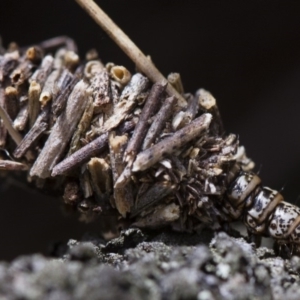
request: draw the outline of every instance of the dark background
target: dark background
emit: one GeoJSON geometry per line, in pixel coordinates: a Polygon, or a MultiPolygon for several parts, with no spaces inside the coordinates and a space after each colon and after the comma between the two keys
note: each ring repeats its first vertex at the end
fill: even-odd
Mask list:
{"type": "MultiPolygon", "coordinates": [[[[295,202],[300,194],[300,130],[299,118],[300,104],[300,8],[299,1],[244,1],[188,0],[182,1],[98,0],[97,2],[146,54],[150,54],[157,66],[165,75],[173,71],[180,72],[186,91],[192,92],[201,87],[208,89],[216,97],[227,131],[239,134],[241,143],[245,145],[249,156],[255,161],[265,184],[277,189],[285,188],[283,192],[288,202],[295,202]]],[[[26,45],[63,34],[71,36],[77,41],[81,55],[91,48],[96,48],[104,62],[111,61],[128,66],[133,70],[133,65],[118,48],[83,10],[73,0],[30,1],[0,0],[0,33],[5,44],[13,40],[22,45],[26,45]]],[[[97,223],[88,226],[79,222],[74,218],[64,217],[59,207],[59,200],[32,193],[13,185],[7,188],[2,183],[0,193],[0,260],[13,258],[18,255],[46,250],[51,241],[67,240],[69,238],[79,238],[87,230],[98,231],[101,226],[97,223]]]]}

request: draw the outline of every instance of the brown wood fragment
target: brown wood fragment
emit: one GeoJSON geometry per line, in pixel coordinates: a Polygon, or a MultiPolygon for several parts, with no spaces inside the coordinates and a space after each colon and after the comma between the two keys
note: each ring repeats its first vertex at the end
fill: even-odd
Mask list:
{"type": "Polygon", "coordinates": [[[17,145],[21,142],[22,138],[22,137],[18,131],[17,132],[13,126],[13,125],[12,121],[8,115],[5,109],[0,105],[0,118],[3,120],[1,120],[3,123],[5,127],[8,131],[10,135],[14,141],[17,145]]]}
{"type": "Polygon", "coordinates": [[[21,142],[15,150],[13,155],[17,158],[21,158],[30,148],[32,148],[39,139],[47,129],[48,127],[48,122],[50,110],[50,108],[48,104],[41,112],[38,117],[32,128],[29,131],[22,140],[21,142]]]}
{"type": "Polygon", "coordinates": [[[184,94],[184,90],[183,85],[181,79],[181,77],[179,73],[170,73],[167,78],[169,82],[178,92],[178,93],[183,94],[184,94]]]}
{"type": "Polygon", "coordinates": [[[125,156],[124,160],[127,162],[132,162],[134,159],[142,144],[148,129],[150,125],[148,121],[157,111],[162,101],[162,97],[165,90],[165,86],[158,83],[155,83],[152,87],[149,95],[143,108],[138,122],[135,128],[132,136],[129,142],[125,151],[125,156]]]}
{"type": "Polygon", "coordinates": [[[222,120],[217,104],[216,100],[212,95],[212,94],[204,89],[199,89],[196,93],[195,97],[199,98],[198,99],[198,103],[201,109],[205,112],[212,114],[214,121],[211,129],[213,134],[222,135],[224,132],[224,128],[222,120]]]}
{"type": "Polygon", "coordinates": [[[57,98],[66,87],[67,89],[67,87],[72,80],[74,76],[68,69],[64,68],[61,72],[55,84],[54,91],[53,89],[52,96],[52,107],[54,107],[56,102],[57,98]]]}
{"type": "Polygon", "coordinates": [[[32,73],[33,66],[31,62],[27,60],[25,60],[20,63],[20,64],[12,73],[10,76],[12,84],[16,85],[17,86],[21,85],[27,80],[28,80],[32,73]]]}
{"type": "Polygon", "coordinates": [[[29,127],[31,128],[35,122],[38,116],[40,109],[40,104],[39,99],[41,91],[41,88],[40,84],[35,81],[31,81],[29,88],[28,95],[28,103],[29,123],[29,127]]]}
{"type": "Polygon", "coordinates": [[[18,93],[18,92],[16,88],[12,86],[8,86],[5,90],[5,102],[4,107],[5,107],[7,112],[11,119],[13,119],[17,116],[19,108],[18,97],[17,99],[18,93]]]}
{"type": "Polygon", "coordinates": [[[9,160],[1,160],[0,158],[0,170],[11,171],[27,171],[29,169],[28,166],[22,163],[17,162],[9,160]]]}
{"type": "Polygon", "coordinates": [[[81,77],[75,75],[73,78],[61,92],[57,97],[53,103],[52,110],[53,114],[57,117],[61,114],[65,107],[69,96],[77,83],[79,82],[80,78],[81,77]]]}
{"type": "Polygon", "coordinates": [[[53,92],[55,89],[56,82],[62,70],[56,69],[52,71],[46,80],[44,86],[40,95],[39,101],[40,101],[42,107],[46,105],[52,98],[53,94],[53,92]]]}
{"type": "MultiPolygon", "coordinates": [[[[7,133],[7,129],[4,123],[4,120],[0,120],[0,148],[5,148],[7,133]]],[[[0,105],[6,113],[6,105],[5,96],[5,92],[4,88],[0,87],[0,105]]]]}
{"type": "Polygon", "coordinates": [[[55,49],[65,46],[67,50],[77,52],[77,46],[73,39],[69,38],[71,37],[63,36],[60,36],[53,38],[39,43],[38,46],[45,50],[49,51],[55,49]]]}
{"type": "Polygon", "coordinates": [[[169,155],[180,149],[181,147],[185,145],[190,141],[199,136],[208,129],[212,119],[212,115],[207,113],[202,115],[183,128],[176,132],[171,136],[164,139],[158,143],[142,152],[138,154],[136,159],[133,165],[132,171],[135,172],[145,170],[149,168],[153,165],[161,160],[165,155],[169,155]]]}
{"type": "MultiPolygon", "coordinates": [[[[109,142],[110,156],[114,185],[123,171],[126,163],[123,162],[123,157],[126,145],[127,145],[128,139],[127,135],[116,136],[114,132],[111,132],[109,136],[109,142]]],[[[130,210],[133,205],[133,200],[132,187],[130,183],[123,188],[119,189],[114,187],[114,203],[117,209],[122,216],[126,218],[126,214],[130,212],[130,210]]]]}
{"type": "Polygon", "coordinates": [[[6,53],[1,61],[0,66],[0,82],[2,82],[10,73],[16,67],[18,63],[19,57],[19,51],[17,50],[10,53],[6,53]]]}
{"type": "Polygon", "coordinates": [[[143,143],[142,150],[149,148],[162,131],[164,127],[167,120],[169,119],[173,112],[173,108],[176,103],[177,99],[173,96],[172,97],[168,97],[163,103],[161,108],[155,117],[148,131],[143,143]]]}
{"type": "Polygon", "coordinates": [[[93,95],[94,101],[94,107],[95,113],[97,113],[102,112],[107,110],[109,104],[112,105],[111,97],[110,84],[110,79],[108,73],[106,69],[103,69],[92,77],[91,82],[91,87],[93,95]]]}
{"type": "Polygon", "coordinates": [[[29,80],[29,82],[35,81],[36,82],[43,88],[44,85],[46,80],[51,72],[53,67],[54,58],[50,55],[46,55],[43,59],[40,66],[33,74],[29,80]]]}
{"type": "Polygon", "coordinates": [[[96,134],[101,134],[109,131],[115,128],[125,119],[131,110],[135,107],[138,96],[148,87],[149,80],[141,74],[137,73],[132,78],[128,85],[124,89],[120,97],[120,101],[115,106],[113,111],[113,115],[106,120],[102,128],[98,129],[96,134]]]}
{"type": "Polygon", "coordinates": [[[74,168],[75,168],[88,161],[90,158],[95,156],[99,154],[106,148],[108,141],[108,133],[105,133],[97,138],[68,157],[55,166],[53,169],[51,176],[55,176],[63,174],[74,168]]]}
{"type": "Polygon", "coordinates": [[[25,103],[21,108],[18,114],[13,123],[14,128],[19,131],[23,131],[27,123],[29,114],[28,107],[28,103],[25,103]]]}
{"type": "Polygon", "coordinates": [[[110,74],[113,79],[118,82],[121,86],[125,86],[129,82],[131,78],[131,74],[125,67],[121,66],[113,66],[110,70],[110,74]]]}
{"type": "Polygon", "coordinates": [[[80,141],[83,137],[89,127],[90,126],[94,111],[93,102],[92,96],[89,96],[88,102],[87,102],[85,110],[83,114],[75,132],[72,138],[69,148],[68,156],[69,156],[81,148],[82,146],[80,141]]]}
{"type": "Polygon", "coordinates": [[[91,178],[92,186],[99,199],[103,201],[105,197],[107,198],[109,197],[112,190],[112,177],[110,165],[102,158],[92,157],[94,158],[91,158],[87,165],[91,178]]]}
{"type": "Polygon", "coordinates": [[[62,114],[58,118],[55,124],[52,129],[50,134],[41,152],[30,171],[30,176],[36,176],[41,178],[45,178],[50,177],[51,171],[61,158],[62,155],[71,137],[72,136],[85,108],[86,102],[88,98],[87,90],[88,86],[84,81],[80,81],[74,88],[68,99],[67,103],[66,108],[62,114]]]}
{"type": "Polygon", "coordinates": [[[40,47],[36,46],[31,46],[33,47],[29,47],[26,52],[26,58],[33,63],[36,64],[40,63],[43,57],[43,51],[40,47]]]}

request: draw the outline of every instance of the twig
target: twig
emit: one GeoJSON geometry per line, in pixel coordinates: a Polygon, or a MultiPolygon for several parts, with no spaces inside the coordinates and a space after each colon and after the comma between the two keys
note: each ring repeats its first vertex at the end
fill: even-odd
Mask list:
{"type": "MultiPolygon", "coordinates": [[[[165,78],[155,66],[130,39],[108,16],[94,1],[90,0],[75,0],[102,28],[136,65],[139,70],[140,70],[149,78],[154,82],[157,82],[163,84],[168,83],[167,79],[165,78]]],[[[174,88],[171,84],[167,84],[166,91],[171,96],[175,96],[178,100],[178,105],[185,107],[186,105],[186,101],[174,88]]]]}
{"type": "Polygon", "coordinates": [[[22,136],[15,130],[12,124],[12,122],[10,118],[9,117],[6,112],[0,104],[0,117],[3,121],[4,124],[12,138],[14,140],[17,145],[19,145],[22,140],[22,136]]]}
{"type": "Polygon", "coordinates": [[[173,153],[184,145],[185,145],[190,141],[199,136],[208,128],[211,122],[212,118],[211,114],[206,113],[201,116],[186,126],[179,130],[169,137],[164,139],[150,148],[149,148],[138,154],[136,159],[133,165],[132,171],[135,172],[145,170],[149,168],[156,163],[162,159],[165,155],[169,155],[173,153]]]}

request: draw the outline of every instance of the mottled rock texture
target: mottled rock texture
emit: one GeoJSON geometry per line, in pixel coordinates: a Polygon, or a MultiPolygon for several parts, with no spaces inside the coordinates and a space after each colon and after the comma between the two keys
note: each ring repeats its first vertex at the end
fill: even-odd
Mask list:
{"type": "Polygon", "coordinates": [[[82,241],[70,240],[67,245],[56,248],[55,252],[58,258],[45,257],[38,254],[18,258],[10,263],[1,262],[0,267],[0,299],[135,299],[197,299],[201,300],[220,299],[300,299],[300,289],[299,280],[300,260],[297,256],[287,260],[275,256],[272,250],[265,248],[260,248],[256,250],[252,244],[248,244],[244,239],[234,239],[221,232],[211,239],[212,233],[208,231],[198,235],[190,235],[166,232],[159,234],[144,233],[136,229],[130,229],[121,233],[120,237],[107,243],[100,239],[90,237],[82,241]]]}

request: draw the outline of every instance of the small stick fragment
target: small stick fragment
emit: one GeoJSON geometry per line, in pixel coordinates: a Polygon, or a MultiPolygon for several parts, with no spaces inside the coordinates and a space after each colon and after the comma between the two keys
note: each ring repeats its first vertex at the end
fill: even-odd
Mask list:
{"type": "Polygon", "coordinates": [[[80,61],[78,54],[73,51],[67,51],[64,56],[64,63],[66,67],[67,68],[72,71],[72,69],[73,71],[78,64],[79,64],[79,59],[80,61]]]}
{"type": "Polygon", "coordinates": [[[75,86],[79,81],[80,79],[80,77],[75,75],[68,85],[66,87],[58,96],[53,103],[52,110],[54,115],[58,117],[64,109],[66,105],[67,101],[68,98],[75,86]]]}
{"type": "Polygon", "coordinates": [[[29,80],[29,82],[35,81],[36,82],[39,84],[40,84],[41,88],[44,86],[45,82],[52,70],[53,66],[54,58],[50,55],[48,55],[43,58],[41,65],[33,74],[29,80]]]}
{"type": "Polygon", "coordinates": [[[10,73],[16,66],[18,64],[19,54],[19,50],[18,52],[17,50],[10,53],[6,53],[1,61],[0,66],[0,82],[2,82],[3,81],[5,77],[7,77],[10,73]]]}
{"type": "Polygon", "coordinates": [[[92,96],[90,96],[88,102],[87,102],[85,110],[77,127],[77,129],[74,134],[71,141],[69,149],[68,156],[69,156],[81,148],[81,144],[80,140],[83,136],[84,134],[87,130],[90,125],[93,116],[93,112],[94,110],[92,96]]]}
{"type": "MultiPolygon", "coordinates": [[[[0,120],[0,148],[5,148],[7,134],[7,130],[3,120],[0,120]]],[[[3,107],[4,110],[6,110],[5,92],[3,88],[1,86],[0,88],[0,106],[3,107]]]]}
{"type": "MultiPolygon", "coordinates": [[[[109,136],[109,143],[110,155],[114,185],[117,180],[122,173],[124,169],[125,165],[123,161],[123,156],[128,140],[127,135],[115,136],[115,132],[111,132],[109,136]]],[[[123,217],[126,217],[126,214],[129,213],[133,203],[132,185],[128,184],[123,188],[117,189],[119,188],[114,188],[114,195],[115,205],[119,212],[123,217]]]]}
{"type": "Polygon", "coordinates": [[[2,120],[2,121],[9,133],[12,138],[17,145],[21,142],[22,138],[21,134],[17,131],[15,129],[13,126],[12,120],[10,118],[7,113],[0,104],[0,117],[2,120]]]}
{"type": "Polygon", "coordinates": [[[156,138],[162,130],[165,125],[166,122],[173,112],[173,107],[176,103],[176,99],[173,95],[172,97],[167,98],[162,105],[161,109],[160,109],[148,131],[143,143],[142,150],[144,150],[150,147],[152,143],[154,143],[156,138]]]}
{"type": "Polygon", "coordinates": [[[149,95],[143,108],[140,116],[139,121],[136,126],[133,134],[129,142],[125,152],[125,156],[124,161],[128,162],[132,162],[140,148],[149,127],[149,120],[157,111],[161,102],[161,98],[166,87],[156,82],[152,87],[149,95]]]}
{"type": "Polygon", "coordinates": [[[175,96],[178,100],[178,105],[182,107],[186,107],[186,101],[173,87],[154,65],[129,38],[108,16],[94,1],[90,0],[76,0],[88,13],[102,28],[114,41],[130,58],[143,73],[154,82],[158,82],[162,84],[167,84],[166,91],[171,96],[175,96]]]}
{"type": "Polygon", "coordinates": [[[30,130],[25,136],[14,152],[14,157],[17,158],[21,158],[38,140],[47,129],[48,127],[48,122],[50,110],[50,108],[48,104],[42,111],[38,117],[32,128],[30,130]]]}
{"type": "Polygon", "coordinates": [[[170,73],[167,78],[169,82],[178,92],[178,93],[183,94],[184,94],[184,90],[183,85],[181,79],[181,77],[179,73],[170,73]]]}
{"type": "Polygon", "coordinates": [[[175,187],[169,182],[158,182],[151,186],[141,197],[138,201],[135,208],[131,211],[130,217],[134,217],[138,215],[140,212],[145,210],[157,203],[168,195],[172,192],[174,191],[175,187]]]}
{"type": "Polygon", "coordinates": [[[108,133],[105,133],[97,138],[68,157],[55,166],[53,169],[51,176],[55,177],[55,176],[63,174],[87,161],[92,157],[96,156],[102,152],[105,148],[107,146],[108,138],[108,133]]]}
{"type": "Polygon", "coordinates": [[[70,38],[66,36],[59,36],[39,43],[39,47],[40,47],[45,50],[49,51],[64,46],[68,49],[66,50],[77,52],[77,46],[73,39],[70,38]]]}
{"type": "Polygon", "coordinates": [[[125,67],[121,66],[113,66],[110,70],[110,74],[114,80],[115,80],[123,86],[125,86],[129,82],[131,78],[131,74],[130,73],[125,67]]]}
{"type": "Polygon", "coordinates": [[[40,62],[41,61],[43,56],[43,52],[41,48],[37,46],[33,46],[33,47],[28,48],[26,52],[26,58],[31,61],[31,62],[36,64],[40,62]]]}
{"type": "Polygon", "coordinates": [[[111,104],[110,89],[110,79],[108,73],[106,69],[104,69],[97,73],[96,73],[94,77],[92,77],[91,82],[91,86],[90,86],[92,90],[94,101],[95,113],[97,113],[101,112],[107,108],[107,105],[111,104]]]}
{"type": "Polygon", "coordinates": [[[10,76],[12,84],[16,85],[17,86],[22,85],[32,74],[32,72],[33,66],[31,62],[27,60],[24,60],[12,73],[10,76]]]}
{"type": "Polygon", "coordinates": [[[28,102],[29,120],[29,124],[30,128],[32,127],[36,120],[38,116],[40,109],[39,97],[41,92],[41,88],[40,84],[35,81],[31,81],[29,88],[28,95],[28,102]]]}
{"type": "Polygon", "coordinates": [[[0,170],[11,171],[27,171],[29,169],[28,166],[22,163],[17,162],[9,160],[0,160],[0,170]]]}
{"type": "Polygon", "coordinates": [[[88,97],[87,91],[88,85],[84,81],[80,81],[74,88],[71,94],[68,99],[67,105],[65,111],[60,115],[52,129],[50,134],[40,154],[31,169],[30,174],[32,176],[37,176],[41,178],[45,178],[50,177],[51,172],[53,168],[57,163],[61,157],[70,139],[73,134],[78,123],[83,113],[88,97]]]}
{"type": "Polygon", "coordinates": [[[5,102],[4,107],[5,107],[7,112],[11,119],[14,119],[18,113],[19,107],[18,99],[17,98],[18,92],[16,88],[11,86],[7,86],[5,90],[5,102]]]}
{"type": "Polygon", "coordinates": [[[25,103],[21,108],[16,118],[13,123],[14,128],[19,131],[23,131],[27,123],[29,114],[28,107],[28,103],[25,103]]]}
{"type": "Polygon", "coordinates": [[[204,89],[199,89],[196,93],[196,97],[198,98],[198,102],[203,111],[206,112],[211,113],[214,119],[213,125],[211,130],[216,134],[221,135],[224,133],[224,128],[222,120],[217,104],[216,100],[212,95],[212,94],[204,89]]]}
{"type": "Polygon", "coordinates": [[[186,126],[173,134],[172,136],[166,138],[153,146],[138,154],[136,159],[133,165],[132,171],[135,172],[145,170],[149,168],[156,163],[162,159],[165,155],[169,155],[180,149],[181,147],[185,145],[190,141],[202,134],[209,126],[212,119],[212,115],[207,113],[202,115],[186,126]]]}
{"type": "Polygon", "coordinates": [[[64,68],[60,74],[55,84],[55,85],[52,96],[52,107],[54,107],[56,102],[57,98],[60,94],[69,84],[72,80],[74,76],[68,69],[64,68]]]}
{"type": "Polygon", "coordinates": [[[42,107],[46,105],[52,98],[53,94],[53,92],[55,89],[56,82],[59,77],[61,70],[57,69],[55,69],[55,70],[51,72],[46,81],[42,91],[40,95],[39,101],[41,102],[42,107]]]}
{"type": "Polygon", "coordinates": [[[132,78],[128,85],[124,89],[120,97],[120,100],[114,108],[113,115],[106,120],[102,128],[96,133],[101,134],[117,127],[121,123],[136,104],[137,97],[141,93],[146,89],[149,83],[148,79],[139,73],[136,73],[132,78]]]}
{"type": "Polygon", "coordinates": [[[111,170],[109,164],[102,158],[93,157],[95,158],[91,158],[91,159],[87,165],[87,167],[90,173],[93,188],[100,199],[103,201],[105,196],[108,197],[112,189],[112,185],[111,170]]]}

